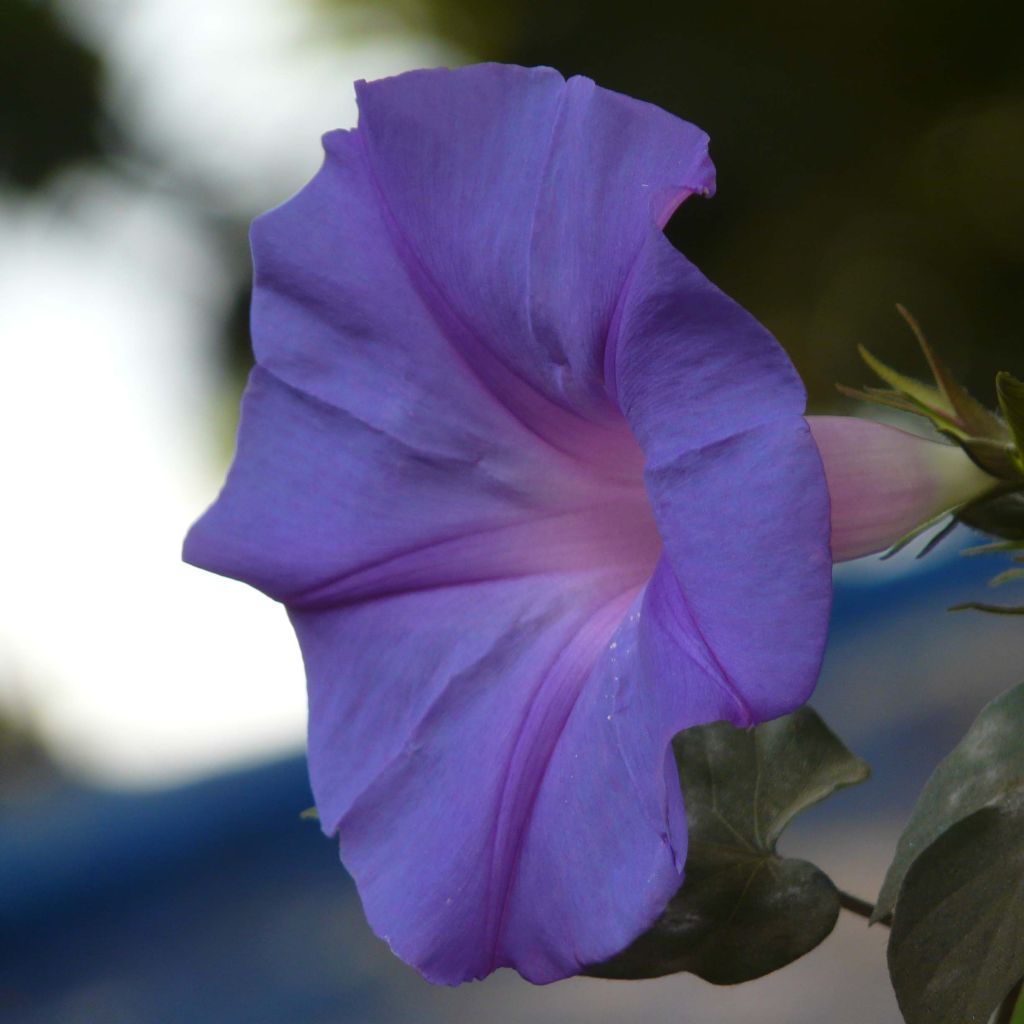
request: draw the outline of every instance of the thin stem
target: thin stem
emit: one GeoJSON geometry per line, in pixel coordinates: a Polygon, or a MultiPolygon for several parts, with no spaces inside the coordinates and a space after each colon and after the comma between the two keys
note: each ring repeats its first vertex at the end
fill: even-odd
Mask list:
{"type": "Polygon", "coordinates": [[[1013,1020],[1018,1002],[1021,996],[1022,988],[1024,985],[1024,979],[1016,983],[1001,1003],[993,1019],[993,1024],[1010,1024],[1013,1020]]]}
{"type": "MultiPolygon", "coordinates": [[[[864,918],[870,920],[875,909],[874,905],[867,901],[840,890],[839,897],[841,907],[846,910],[864,918]]],[[[887,927],[891,926],[891,917],[887,915],[877,922],[887,927]]]]}

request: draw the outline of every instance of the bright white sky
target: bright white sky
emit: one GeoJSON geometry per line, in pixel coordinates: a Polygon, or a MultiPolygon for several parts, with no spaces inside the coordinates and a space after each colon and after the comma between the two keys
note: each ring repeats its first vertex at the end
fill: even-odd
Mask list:
{"type": "MultiPolygon", "coordinates": [[[[29,206],[0,196],[0,338],[4,347],[4,372],[0,377],[0,471],[4,484],[0,537],[0,698],[32,721],[71,770],[119,785],[155,785],[302,746],[305,704],[300,658],[283,610],[253,590],[180,564],[180,543],[187,526],[215,496],[230,452],[216,453],[226,412],[210,363],[227,286],[213,241],[170,199],[152,198],[106,178],[78,173],[29,206]]],[[[213,203],[240,210],[275,205],[303,184],[319,165],[321,132],[355,122],[352,81],[460,59],[435,43],[390,31],[325,39],[300,0],[73,0],[67,10],[74,23],[113,55],[112,102],[122,124],[143,138],[154,159],[209,186],[213,203]]]]}

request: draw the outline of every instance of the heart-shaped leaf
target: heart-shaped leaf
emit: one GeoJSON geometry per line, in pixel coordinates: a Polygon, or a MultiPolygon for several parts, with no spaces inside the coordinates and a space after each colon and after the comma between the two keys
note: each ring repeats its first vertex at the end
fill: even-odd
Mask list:
{"type": "Polygon", "coordinates": [[[732,984],[756,978],[785,966],[817,946],[832,931],[841,905],[836,887],[818,868],[802,860],[780,857],[775,849],[779,836],[796,815],[843,787],[861,782],[870,774],[866,764],[850,752],[811,709],[804,708],[790,716],[743,731],[723,722],[691,729],[676,737],[674,748],[686,805],[690,834],[685,882],[653,927],[619,955],[588,970],[591,975],[613,978],[648,978],[687,970],[717,984],[732,984]]]}

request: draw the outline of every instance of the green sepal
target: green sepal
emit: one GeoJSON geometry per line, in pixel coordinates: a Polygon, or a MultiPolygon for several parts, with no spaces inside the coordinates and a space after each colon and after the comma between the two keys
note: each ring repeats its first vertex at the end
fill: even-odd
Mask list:
{"type": "Polygon", "coordinates": [[[921,550],[915,557],[918,559],[924,558],[956,530],[958,523],[955,517],[951,517],[947,523],[927,541],[921,550]]]}
{"type": "Polygon", "coordinates": [[[975,399],[959,383],[946,365],[932,349],[918,323],[902,305],[897,304],[897,309],[916,337],[947,407],[951,408],[954,416],[967,436],[979,439],[1001,441],[1006,439],[1006,428],[996,415],[975,399]]]}
{"type": "MultiPolygon", "coordinates": [[[[1024,540],[1005,540],[963,549],[961,555],[971,557],[982,555],[1005,553],[1014,554],[1012,561],[1017,564],[1024,563],[1024,555],[1016,555],[1015,552],[1024,550],[1024,540]]],[[[956,605],[950,611],[977,610],[999,614],[1018,615],[1024,614],[1024,606],[1001,606],[983,602],[969,602],[956,605]]],[[[1024,569],[1012,568],[996,575],[990,582],[989,586],[999,586],[1005,583],[1024,578],[1024,569]]]]}
{"type": "Polygon", "coordinates": [[[916,321],[901,305],[896,307],[913,331],[931,370],[935,384],[927,384],[897,371],[883,363],[863,346],[857,346],[861,356],[872,371],[889,386],[889,390],[870,387],[854,389],[839,385],[838,390],[849,397],[924,417],[943,435],[960,446],[981,469],[996,479],[1017,486],[1024,486],[1024,462],[1020,441],[1024,434],[1024,385],[1008,374],[1000,374],[997,381],[1002,409],[1007,418],[1006,422],[971,396],[932,349],[916,321]]]}
{"type": "Polygon", "coordinates": [[[868,403],[880,405],[916,415],[921,415],[933,420],[933,413],[925,407],[895,392],[869,386],[859,389],[837,384],[836,389],[845,396],[868,403]]]}
{"type": "Polygon", "coordinates": [[[1024,470],[1024,409],[1024,384],[1008,372],[1002,371],[996,375],[996,389],[999,403],[1015,445],[1018,468],[1024,470]]]}
{"type": "Polygon", "coordinates": [[[876,389],[865,389],[865,394],[870,400],[879,401],[915,412],[951,429],[963,432],[962,427],[958,424],[953,407],[939,390],[898,372],[887,366],[878,359],[863,345],[858,345],[858,351],[862,359],[874,373],[891,387],[892,391],[886,392],[876,389]]]}
{"type": "Polygon", "coordinates": [[[978,467],[998,480],[1024,485],[1024,474],[1021,467],[1020,455],[1012,444],[1005,442],[973,437],[959,437],[947,430],[943,429],[939,431],[958,444],[978,467]]]}
{"type": "Polygon", "coordinates": [[[997,553],[1006,553],[1020,550],[1024,550],[1024,540],[999,541],[975,546],[961,550],[960,555],[966,557],[972,557],[997,553]]]}
{"type": "Polygon", "coordinates": [[[652,928],[616,957],[587,969],[589,975],[633,980],[687,971],[716,984],[734,984],[762,976],[784,966],[813,949],[832,931],[840,908],[838,891],[826,875],[808,861],[778,856],[775,846],[782,832],[798,814],[841,788],[862,782],[869,774],[868,766],[850,752],[810,708],[804,708],[789,716],[743,731],[723,722],[691,729],[675,737],[674,749],[688,817],[689,844],[684,883],[652,928]]]}
{"type": "Polygon", "coordinates": [[[1024,542],[1024,490],[1011,487],[1003,487],[981,497],[963,506],[956,510],[957,518],[968,526],[1006,542],[1024,542]]]}
{"type": "Polygon", "coordinates": [[[997,587],[1009,582],[1021,579],[1024,579],[1024,568],[1011,568],[998,574],[989,581],[989,587],[997,587]]]}
{"type": "Polygon", "coordinates": [[[892,557],[904,549],[917,538],[941,522],[948,517],[949,521],[935,537],[931,539],[925,547],[916,557],[921,558],[932,550],[955,528],[957,521],[949,511],[944,511],[916,526],[905,534],[880,556],[882,561],[892,557]]]}
{"type": "Polygon", "coordinates": [[[869,388],[858,391],[840,387],[843,393],[863,400],[925,417],[939,430],[956,441],[990,442],[1000,447],[1010,444],[1011,438],[1006,426],[998,417],[970,395],[956,380],[949,368],[935,353],[915,320],[903,306],[897,304],[897,309],[915,335],[931,370],[935,384],[927,384],[895,370],[883,363],[862,345],[857,348],[868,367],[892,390],[869,388]]]}
{"type": "MultiPolygon", "coordinates": [[[[959,523],[1001,539],[997,542],[966,549],[963,554],[971,555],[1006,552],[1024,549],[1024,490],[1018,485],[994,485],[993,489],[972,500],[939,515],[916,527],[894,544],[882,557],[887,558],[898,552],[917,537],[949,516],[949,522],[934,536],[917,556],[922,557],[935,548],[959,523]]],[[[979,607],[975,605],[958,605],[953,610],[961,610],[966,607],[979,607]]]]}
{"type": "Polygon", "coordinates": [[[916,416],[927,416],[931,419],[931,412],[922,405],[893,391],[887,391],[883,388],[875,388],[868,386],[861,388],[851,388],[843,384],[836,384],[836,391],[848,398],[855,398],[861,402],[868,402],[874,405],[884,405],[902,412],[912,413],[916,416]]]}

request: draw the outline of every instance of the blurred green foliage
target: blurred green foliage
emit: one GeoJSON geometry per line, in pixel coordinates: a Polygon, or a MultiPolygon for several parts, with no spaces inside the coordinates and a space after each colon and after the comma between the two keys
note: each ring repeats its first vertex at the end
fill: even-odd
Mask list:
{"type": "MultiPolygon", "coordinates": [[[[840,404],[832,384],[865,382],[855,344],[864,343],[896,367],[915,366],[914,339],[893,311],[897,300],[908,307],[969,389],[988,395],[995,369],[1022,371],[1024,236],[1024,5],[1012,0],[912,0],[838,5],[809,0],[762,4],[752,0],[624,2],[620,0],[502,0],[307,0],[323,11],[325,33],[338,30],[337,8],[361,8],[367,25],[401,22],[452,41],[471,59],[554,65],[566,74],[587,73],[604,86],[652,101],[708,130],[719,172],[719,194],[710,201],[691,200],[668,228],[672,239],[715,280],[767,324],[790,351],[808,383],[814,408],[840,404]]],[[[2,0],[0,22],[10,59],[0,66],[0,128],[5,139],[0,173],[22,184],[39,184],[60,162],[97,154],[102,56],[90,54],[42,4],[28,0],[2,0]]],[[[224,314],[225,352],[248,353],[244,319],[248,272],[244,245],[235,245],[239,299],[224,314]]],[[[240,225],[224,223],[228,238],[238,237],[240,225]]]]}
{"type": "Polygon", "coordinates": [[[58,769],[36,734],[29,713],[0,713],[0,813],[7,807],[23,799],[36,797],[43,788],[55,784],[58,780],[58,769]]]}
{"type": "Polygon", "coordinates": [[[68,163],[99,156],[102,115],[100,96],[102,61],[80,41],[68,34],[51,5],[30,0],[1,0],[0,5],[0,39],[3,43],[4,57],[0,62],[0,184],[28,188],[39,186],[68,163]]]}

